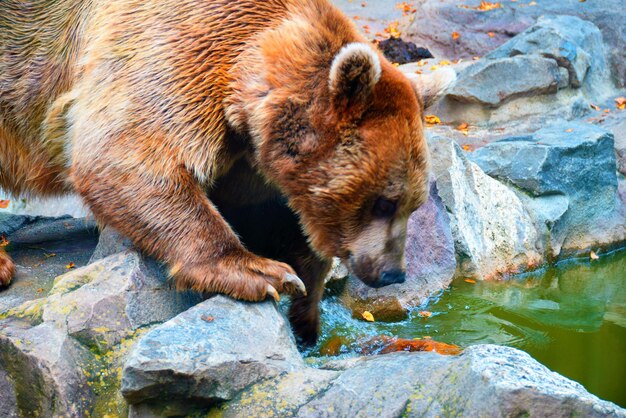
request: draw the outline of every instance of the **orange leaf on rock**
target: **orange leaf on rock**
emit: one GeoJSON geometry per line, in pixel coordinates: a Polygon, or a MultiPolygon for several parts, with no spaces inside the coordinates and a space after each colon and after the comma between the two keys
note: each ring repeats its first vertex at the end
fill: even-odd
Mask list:
{"type": "Polygon", "coordinates": [[[460,34],[459,33],[455,31],[456,32],[452,32],[452,39],[455,40],[459,39],[460,38],[460,34]]]}
{"type": "Polygon", "coordinates": [[[601,109],[600,107],[594,104],[590,104],[590,106],[593,110],[600,111],[601,109]]]}
{"type": "Polygon", "coordinates": [[[420,311],[419,314],[422,318],[423,317],[427,318],[432,316],[432,312],[424,310],[425,311],[420,311]]]}
{"type": "Polygon", "coordinates": [[[373,315],[369,311],[365,311],[362,313],[362,317],[367,321],[370,322],[374,322],[375,320],[373,315]]]}
{"type": "Polygon", "coordinates": [[[626,97],[619,97],[615,99],[616,105],[619,110],[625,110],[626,108],[626,97]]]}
{"type": "Polygon", "coordinates": [[[501,3],[494,3],[485,1],[481,1],[480,5],[476,8],[478,9],[476,10],[485,11],[496,9],[502,7],[501,3]]]}
{"type": "Polygon", "coordinates": [[[493,32],[488,32],[488,36],[491,38],[493,38],[495,35],[495,33],[493,32]]]}
{"type": "Polygon", "coordinates": [[[66,269],[71,269],[75,268],[75,263],[73,262],[71,262],[66,265],[66,269]]]}
{"type": "Polygon", "coordinates": [[[476,283],[476,280],[470,279],[465,279],[463,280],[467,283],[474,284],[476,283]]]}
{"type": "Polygon", "coordinates": [[[206,322],[212,322],[216,319],[214,317],[209,315],[204,314],[202,315],[201,316],[201,320],[205,321],[206,322]]]}
{"type": "Polygon", "coordinates": [[[0,209],[5,209],[9,206],[10,202],[10,200],[0,200],[0,209]]]}
{"type": "Polygon", "coordinates": [[[591,251],[590,254],[590,259],[593,260],[598,260],[599,258],[599,256],[593,251],[591,251]]]}
{"type": "Polygon", "coordinates": [[[433,125],[440,124],[441,122],[440,118],[435,115],[425,115],[424,118],[427,124],[433,125]]]}

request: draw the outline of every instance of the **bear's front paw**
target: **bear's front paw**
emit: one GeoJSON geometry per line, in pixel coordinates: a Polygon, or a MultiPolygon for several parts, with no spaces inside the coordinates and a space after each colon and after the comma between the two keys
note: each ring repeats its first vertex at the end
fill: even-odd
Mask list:
{"type": "Polygon", "coordinates": [[[11,281],[15,270],[13,261],[11,259],[8,255],[0,250],[0,289],[5,287],[9,285],[11,281]]]}
{"type": "Polygon", "coordinates": [[[246,251],[224,256],[210,263],[200,265],[183,267],[175,270],[178,284],[183,287],[209,293],[213,292],[222,293],[241,300],[250,301],[261,301],[270,296],[277,301],[280,299],[279,293],[285,293],[294,296],[301,296],[306,295],[306,289],[304,284],[296,275],[293,269],[287,264],[254,255],[246,251]]]}

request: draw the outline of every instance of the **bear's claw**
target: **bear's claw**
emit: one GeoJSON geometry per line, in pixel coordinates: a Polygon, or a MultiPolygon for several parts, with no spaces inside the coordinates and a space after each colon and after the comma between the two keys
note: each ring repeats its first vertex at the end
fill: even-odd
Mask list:
{"type": "Polygon", "coordinates": [[[306,287],[299,277],[288,272],[285,273],[285,277],[283,286],[293,289],[289,289],[288,293],[293,294],[300,294],[306,297],[307,293],[306,287]]]}
{"type": "Polygon", "coordinates": [[[273,286],[268,284],[267,287],[267,291],[266,289],[267,294],[272,296],[275,301],[278,302],[280,301],[280,297],[277,291],[273,286]]]}

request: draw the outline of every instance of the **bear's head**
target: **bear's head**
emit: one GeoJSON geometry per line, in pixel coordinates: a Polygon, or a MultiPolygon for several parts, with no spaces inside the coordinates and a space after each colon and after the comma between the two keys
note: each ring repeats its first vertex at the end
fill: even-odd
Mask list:
{"type": "Polygon", "coordinates": [[[372,287],[404,282],[404,252],[407,224],[410,214],[427,200],[429,178],[427,145],[424,136],[423,111],[449,82],[455,73],[428,77],[415,75],[411,80],[386,60],[369,44],[354,42],[343,46],[326,61],[311,62],[304,52],[299,68],[288,71],[265,68],[254,84],[243,123],[254,138],[257,164],[266,177],[280,188],[297,214],[313,248],[324,257],[338,256],[344,261],[353,275],[372,287]]]}

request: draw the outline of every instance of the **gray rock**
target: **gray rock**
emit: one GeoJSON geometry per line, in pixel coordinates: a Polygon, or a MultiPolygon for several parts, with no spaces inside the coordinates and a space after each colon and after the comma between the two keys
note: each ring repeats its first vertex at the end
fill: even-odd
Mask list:
{"type": "Polygon", "coordinates": [[[97,261],[111,255],[135,248],[130,240],[121,234],[111,226],[106,226],[101,232],[99,238],[98,243],[90,259],[90,263],[97,261]]]}
{"type": "Polygon", "coordinates": [[[391,285],[378,289],[374,289],[353,278],[348,281],[347,293],[343,299],[357,317],[365,311],[371,312],[377,320],[395,320],[402,319],[410,309],[421,304],[430,296],[448,287],[454,276],[456,265],[454,243],[450,226],[450,221],[443,203],[438,194],[437,186],[433,183],[428,201],[410,216],[407,231],[407,240],[405,250],[405,257],[407,265],[407,278],[404,283],[391,285]]]}
{"type": "Polygon", "coordinates": [[[436,111],[444,120],[486,125],[507,121],[531,118],[539,121],[557,117],[571,119],[580,117],[590,112],[589,103],[605,100],[611,95],[614,87],[607,64],[601,33],[593,23],[571,16],[541,17],[534,25],[480,60],[472,63],[459,72],[458,79],[436,111]]]}
{"type": "Polygon", "coordinates": [[[482,60],[460,72],[456,84],[449,90],[448,97],[461,102],[473,102],[488,106],[496,107],[506,101],[519,97],[555,93],[561,82],[562,77],[556,61],[538,56],[514,56],[516,57],[491,60],[482,60]]]}
{"type": "MultiPolygon", "coordinates": [[[[0,368],[10,385],[9,396],[17,400],[15,406],[21,416],[67,416],[74,417],[85,416],[94,404],[94,396],[84,372],[90,361],[89,352],[65,333],[51,324],[42,324],[32,328],[28,325],[13,321],[4,320],[0,325],[0,368]]],[[[8,401],[4,399],[0,403],[8,401]]]]}
{"type": "Polygon", "coordinates": [[[138,328],[155,323],[163,322],[184,311],[200,301],[200,295],[186,292],[178,292],[169,285],[165,276],[153,268],[148,267],[138,253],[130,251],[114,255],[62,276],[57,279],[43,307],[43,322],[56,324],[60,327],[66,327],[67,333],[89,347],[105,352],[125,339],[131,337],[138,328]]]}
{"type": "Polygon", "coordinates": [[[329,362],[324,368],[329,370],[294,372],[251,386],[218,412],[228,416],[263,416],[267,410],[278,416],[293,417],[385,417],[484,416],[497,417],[516,416],[551,417],[586,416],[595,417],[625,417],[626,411],[609,402],[603,401],[588,393],[581,385],[552,372],[521,351],[512,348],[490,345],[469,347],[461,356],[443,356],[433,353],[400,353],[329,362]]]}
{"type": "Polygon", "coordinates": [[[192,308],[149,332],[134,348],[124,368],[121,391],[130,403],[165,401],[190,398],[210,403],[232,399],[239,391],[252,384],[287,371],[301,369],[304,365],[287,322],[272,302],[254,304],[238,302],[224,296],[216,296],[192,308]]]}
{"type": "Polygon", "coordinates": [[[471,154],[471,158],[489,175],[517,187],[531,196],[542,198],[528,203],[537,218],[545,224],[550,234],[550,246],[554,256],[559,254],[562,244],[567,248],[590,246],[589,238],[598,234],[605,237],[605,242],[618,242],[625,239],[623,221],[620,228],[620,218],[617,212],[617,179],[613,135],[595,126],[581,123],[569,123],[543,128],[531,135],[509,138],[489,144],[471,154]]]}
{"type": "MultiPolygon", "coordinates": [[[[470,4],[462,0],[441,0],[436,2],[428,1],[419,2],[418,15],[413,21],[407,18],[401,28],[403,38],[428,47],[436,57],[471,59],[474,56],[483,56],[527,29],[534,24],[541,15],[563,15],[574,16],[591,22],[600,29],[608,54],[613,76],[622,87],[626,81],[626,40],[623,23],[626,19],[626,11],[621,0],[588,1],[568,0],[539,1],[532,5],[527,2],[500,2],[503,7],[487,11],[481,11],[471,7],[479,3],[470,4]],[[450,35],[457,31],[460,35],[456,40],[450,35]]],[[[591,56],[596,56],[602,52],[597,50],[585,50],[591,56]]],[[[578,28],[571,28],[574,32],[578,28]]]]}
{"type": "Polygon", "coordinates": [[[497,277],[510,272],[522,271],[541,262],[543,257],[536,247],[538,233],[531,217],[518,196],[503,184],[485,174],[478,165],[468,160],[458,145],[452,140],[434,135],[429,141],[432,158],[432,170],[435,176],[440,196],[450,216],[452,230],[457,256],[457,274],[479,278],[497,277]]]}

